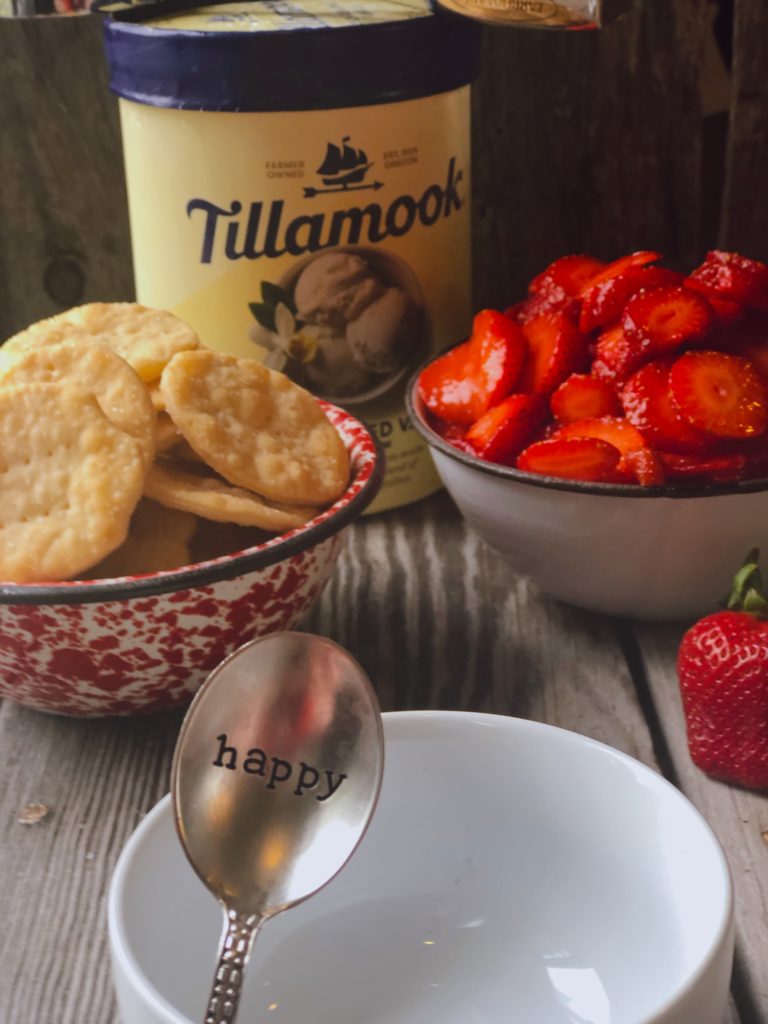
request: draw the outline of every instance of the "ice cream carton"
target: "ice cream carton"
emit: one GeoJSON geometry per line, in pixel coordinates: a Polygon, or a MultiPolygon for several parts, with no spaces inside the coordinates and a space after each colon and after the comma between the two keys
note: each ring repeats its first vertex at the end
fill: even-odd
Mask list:
{"type": "Polygon", "coordinates": [[[374,511],[414,501],[440,486],[429,455],[404,410],[404,384],[415,366],[466,333],[470,324],[470,83],[478,69],[480,30],[476,23],[430,7],[429,0],[298,0],[287,5],[234,1],[181,10],[178,3],[142,4],[118,13],[104,23],[111,84],[120,101],[137,297],[144,304],[170,309],[193,325],[207,345],[245,356],[256,356],[317,394],[365,419],[386,449],[388,473],[374,511]]]}

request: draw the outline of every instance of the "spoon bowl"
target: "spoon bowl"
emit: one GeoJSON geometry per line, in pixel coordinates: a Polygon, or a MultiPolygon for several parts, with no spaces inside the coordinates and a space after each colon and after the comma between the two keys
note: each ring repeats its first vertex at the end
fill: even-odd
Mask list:
{"type": "Polygon", "coordinates": [[[211,674],[192,703],[180,731],[172,767],[171,789],[176,829],[187,858],[201,880],[223,906],[227,916],[205,1024],[235,1021],[243,973],[256,935],[264,921],[316,893],[341,870],[361,840],[377,802],[383,770],[383,733],[376,695],[363,670],[351,656],[331,640],[302,633],[277,633],[253,641],[238,649],[211,674]]]}

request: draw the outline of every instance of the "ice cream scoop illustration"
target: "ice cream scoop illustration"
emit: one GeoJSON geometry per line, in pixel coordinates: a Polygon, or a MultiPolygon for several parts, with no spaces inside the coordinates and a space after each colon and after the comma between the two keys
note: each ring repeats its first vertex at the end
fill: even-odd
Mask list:
{"type": "Polygon", "coordinates": [[[263,304],[252,304],[251,309],[264,330],[253,337],[270,350],[266,361],[323,397],[360,400],[383,389],[398,376],[418,347],[423,327],[422,305],[391,268],[401,262],[394,257],[368,256],[365,251],[331,250],[311,258],[286,285],[262,284],[263,304]]]}

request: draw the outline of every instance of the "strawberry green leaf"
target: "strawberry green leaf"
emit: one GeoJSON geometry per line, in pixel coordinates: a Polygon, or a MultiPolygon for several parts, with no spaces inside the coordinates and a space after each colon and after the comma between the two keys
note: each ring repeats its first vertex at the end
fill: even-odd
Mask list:
{"type": "Polygon", "coordinates": [[[733,588],[730,595],[723,604],[729,610],[742,610],[761,618],[768,617],[768,601],[763,593],[762,579],[759,567],[759,549],[755,548],[750,551],[734,578],[733,588]]]}

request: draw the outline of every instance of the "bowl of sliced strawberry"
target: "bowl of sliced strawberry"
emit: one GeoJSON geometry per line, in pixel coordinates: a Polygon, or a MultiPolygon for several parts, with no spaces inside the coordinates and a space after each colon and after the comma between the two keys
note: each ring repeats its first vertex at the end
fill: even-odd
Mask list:
{"type": "Polygon", "coordinates": [[[543,591],[575,605],[610,614],[652,620],[694,618],[710,607],[712,593],[727,591],[732,567],[750,546],[768,547],[768,265],[735,253],[712,251],[688,274],[663,266],[661,254],[642,250],[608,263],[584,255],[562,256],[531,280],[527,297],[503,311],[483,310],[475,317],[471,337],[431,360],[413,376],[408,392],[409,410],[416,428],[429,443],[438,472],[469,525],[519,573],[529,576],[543,591]]]}

